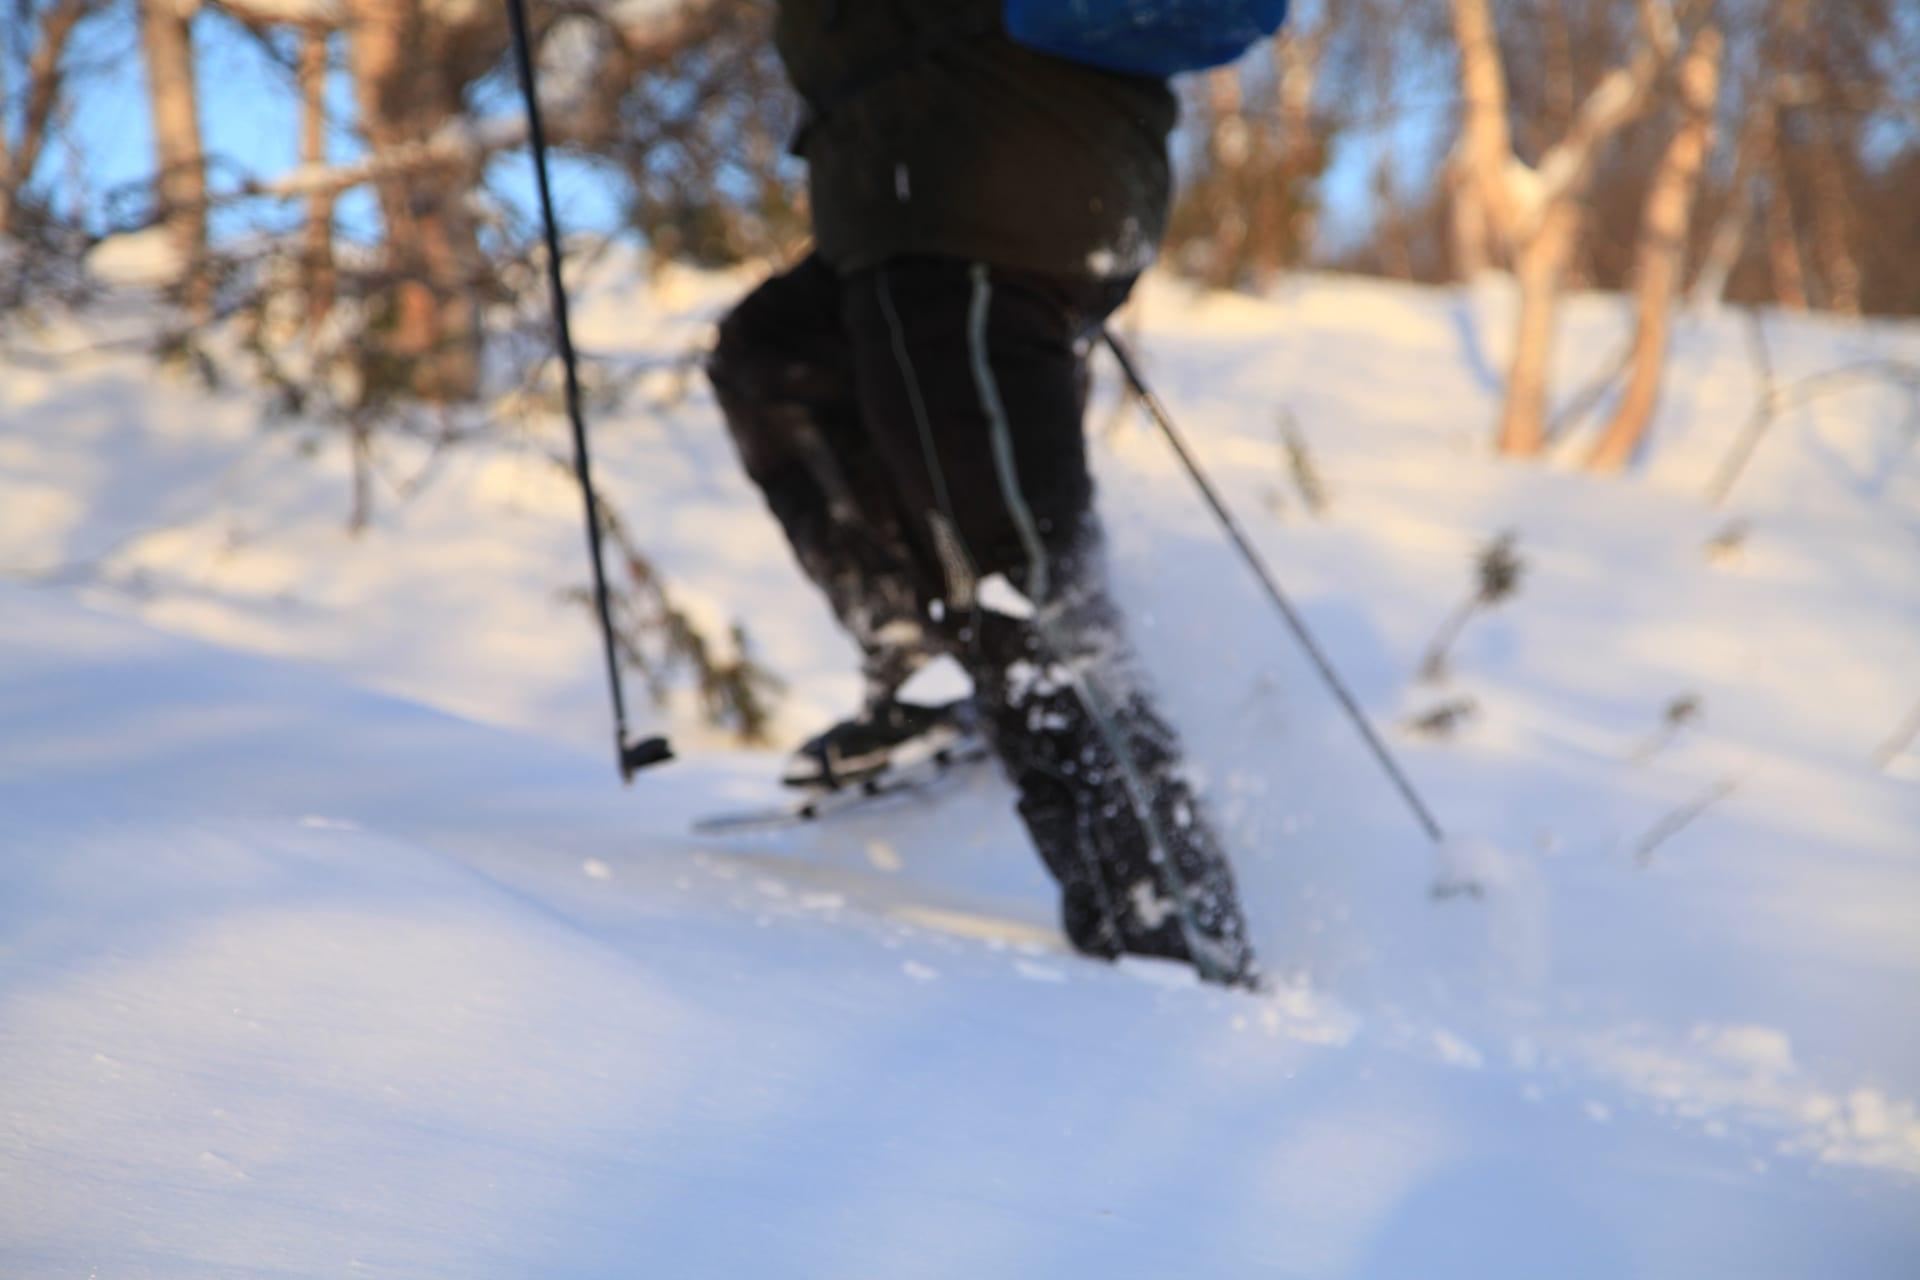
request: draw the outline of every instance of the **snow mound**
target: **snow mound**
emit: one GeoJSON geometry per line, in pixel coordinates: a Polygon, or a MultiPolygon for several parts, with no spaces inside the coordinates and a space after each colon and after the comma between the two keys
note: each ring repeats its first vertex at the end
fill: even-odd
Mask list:
{"type": "MultiPolygon", "coordinates": [[[[1274,299],[1197,299],[1156,281],[1143,303],[1150,368],[1248,525],[1457,839],[1429,851],[1154,440],[1099,402],[1092,423],[1120,596],[1228,835],[1273,990],[1258,997],[1212,991],[1164,964],[1094,965],[1069,954],[1002,783],[983,770],[927,804],[758,842],[695,842],[695,816],[768,798],[778,763],[693,733],[683,706],[662,714],[690,754],[624,792],[611,782],[592,633],[562,588],[580,582],[578,515],[539,428],[438,455],[421,442],[385,441],[376,523],[347,536],[342,442],[313,424],[260,431],[251,402],[175,383],[73,324],[49,333],[61,357],[0,367],[0,572],[0,634],[0,1273],[555,1275],[845,1275],[1910,1277],[1920,1253],[1920,1033],[1908,1012],[1920,980],[1920,800],[1910,755],[1879,771],[1871,753],[1912,700],[1920,651],[1920,473],[1899,446],[1902,406],[1866,390],[1781,422],[1726,512],[1699,499],[1752,394],[1734,320],[1690,320],[1653,463],[1626,483],[1486,457],[1503,297],[1308,278],[1274,299]],[[1510,528],[1529,567],[1522,595],[1467,628],[1441,686],[1414,678],[1429,635],[1469,589],[1475,551],[1510,528]],[[1273,429],[1283,404],[1301,426],[1327,505],[1306,502],[1273,429]]],[[[642,399],[600,428],[608,484],[696,617],[747,621],[757,655],[792,683],[776,730],[789,737],[851,702],[853,661],[730,462],[711,402],[674,372],[739,281],[674,276],[659,295],[613,274],[582,298],[584,339],[601,360],[642,370],[642,399]]],[[[1920,348],[1915,330],[1770,318],[1783,377],[1920,348]]],[[[1616,345],[1618,307],[1594,298],[1573,306],[1563,386],[1616,345]]]]}

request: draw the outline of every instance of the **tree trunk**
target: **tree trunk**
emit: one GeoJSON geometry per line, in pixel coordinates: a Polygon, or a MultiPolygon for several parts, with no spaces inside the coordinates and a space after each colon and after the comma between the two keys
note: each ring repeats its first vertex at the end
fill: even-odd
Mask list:
{"type": "Polygon", "coordinates": [[[1414,268],[1404,210],[1401,206],[1393,172],[1390,147],[1386,144],[1380,144],[1372,171],[1370,186],[1378,220],[1377,238],[1379,243],[1381,268],[1389,278],[1410,282],[1414,277],[1414,268]]]}
{"type": "Polygon", "coordinates": [[[1493,264],[1489,218],[1480,187],[1469,171],[1463,155],[1457,150],[1450,159],[1445,176],[1449,194],[1448,213],[1448,242],[1452,256],[1452,274],[1457,281],[1469,281],[1491,269],[1493,264]]]}
{"type": "Polygon", "coordinates": [[[0,83],[0,101],[21,101],[17,139],[8,139],[5,119],[0,119],[0,238],[14,232],[20,195],[35,176],[60,96],[63,61],[74,30],[90,11],[86,0],[62,0],[43,14],[24,67],[25,79],[17,93],[5,92],[13,87],[0,83]]]}
{"type": "Polygon", "coordinates": [[[1828,307],[1842,315],[1857,316],[1861,313],[1861,274],[1851,244],[1848,194],[1835,150],[1846,145],[1828,117],[1822,124],[1819,142],[1813,149],[1813,213],[1815,244],[1828,307]]]}
{"type": "MultiPolygon", "coordinates": [[[[390,285],[392,374],[414,394],[437,401],[468,399],[477,392],[479,378],[477,280],[480,268],[477,227],[465,201],[478,175],[464,170],[428,169],[387,176],[376,185],[385,236],[383,247],[390,285]]],[[[355,0],[349,45],[361,127],[374,153],[423,144],[461,117],[463,80],[454,59],[461,33],[444,28],[414,0],[355,0]]]]}
{"type": "Polygon", "coordinates": [[[1664,0],[1641,0],[1642,42],[1629,59],[1603,76],[1572,115],[1564,134],[1530,167],[1514,154],[1506,77],[1488,0],[1451,0],[1463,104],[1461,132],[1448,165],[1453,191],[1453,237],[1457,268],[1470,273],[1485,263],[1496,247],[1512,260],[1520,289],[1520,309],[1513,357],[1498,439],[1501,453],[1524,457],[1539,455],[1546,441],[1546,407],[1556,312],[1584,214],[1586,193],[1602,148],[1618,131],[1644,112],[1650,93],[1675,47],[1673,15],[1664,0]]]}
{"type": "Polygon", "coordinates": [[[1647,199],[1636,253],[1635,284],[1637,323],[1626,392],[1611,422],[1587,462],[1593,470],[1610,473],[1622,470],[1634,455],[1644,437],[1658,401],[1666,364],[1670,315],[1682,275],[1696,192],[1713,140],[1713,116],[1719,95],[1719,69],[1723,41],[1717,29],[1707,26],[1696,37],[1678,71],[1682,118],[1654,177],[1647,199]]]}
{"type": "Polygon", "coordinates": [[[1698,309],[1723,303],[1728,283],[1746,245],[1747,232],[1754,219],[1754,179],[1771,147],[1771,112],[1756,109],[1743,130],[1736,149],[1735,168],[1728,187],[1727,202],[1716,223],[1690,294],[1689,304],[1698,309]]]}
{"type": "Polygon", "coordinates": [[[1217,288],[1229,288],[1241,282],[1249,236],[1246,175],[1251,157],[1250,131],[1244,113],[1244,96],[1237,69],[1229,65],[1210,72],[1205,79],[1209,113],[1208,154],[1212,189],[1211,210],[1213,228],[1207,274],[1208,283],[1217,288]]]}
{"type": "Polygon", "coordinates": [[[1268,278],[1283,265],[1278,256],[1297,262],[1306,258],[1317,236],[1317,214],[1311,191],[1315,176],[1322,166],[1321,143],[1314,127],[1312,106],[1326,33],[1325,22],[1308,32],[1294,31],[1277,42],[1275,51],[1276,69],[1279,76],[1281,205],[1279,235],[1267,237],[1279,253],[1261,266],[1268,278]]]}
{"type": "Polygon", "coordinates": [[[1573,200],[1561,199],[1548,208],[1535,235],[1520,248],[1515,266],[1520,293],[1520,312],[1499,437],[1499,451],[1507,456],[1534,457],[1542,453],[1546,440],[1546,411],[1558,305],[1580,218],[1580,208],[1573,200]]]}
{"type": "Polygon", "coordinates": [[[211,310],[211,282],[208,278],[207,191],[205,164],[198,110],[196,68],[190,25],[198,0],[141,0],[139,8],[157,167],[156,195],[160,213],[178,255],[179,299],[191,315],[204,319],[211,310]]]}
{"type": "Polygon", "coordinates": [[[1883,770],[1890,767],[1920,735],[1920,704],[1916,704],[1892,735],[1875,753],[1875,764],[1883,770]]]}
{"type": "Polygon", "coordinates": [[[1549,138],[1563,137],[1572,128],[1577,108],[1572,37],[1563,0],[1548,0],[1544,5],[1546,66],[1545,77],[1550,113],[1546,122],[1549,138]]]}
{"type": "MultiPolygon", "coordinates": [[[[333,256],[334,197],[326,191],[317,191],[307,198],[303,269],[309,339],[314,337],[332,309],[336,290],[333,256]]],[[[328,121],[325,94],[328,74],[330,32],[325,26],[313,25],[304,32],[298,72],[302,106],[301,160],[304,166],[321,167],[327,162],[326,130],[328,121]]]]}
{"type": "Polygon", "coordinates": [[[1494,245],[1512,231],[1504,172],[1513,154],[1507,115],[1507,86],[1488,0],[1452,0],[1452,17],[1459,50],[1463,111],[1461,132],[1449,165],[1453,193],[1451,229],[1456,271],[1465,279],[1494,265],[1494,245]]]}
{"type": "Polygon", "coordinates": [[[1804,311],[1809,306],[1805,286],[1805,275],[1782,150],[1780,145],[1777,115],[1768,133],[1770,182],[1766,200],[1766,217],[1770,271],[1776,303],[1790,309],[1804,311]]]}

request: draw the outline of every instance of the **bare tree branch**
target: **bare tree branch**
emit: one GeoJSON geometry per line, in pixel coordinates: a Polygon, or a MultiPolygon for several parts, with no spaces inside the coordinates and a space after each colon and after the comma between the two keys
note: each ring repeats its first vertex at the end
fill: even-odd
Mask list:
{"type": "Polygon", "coordinates": [[[75,30],[95,9],[95,0],[60,0],[42,14],[25,70],[24,103],[17,140],[9,138],[0,116],[0,236],[11,231],[18,197],[38,168],[62,88],[64,59],[75,30]]]}

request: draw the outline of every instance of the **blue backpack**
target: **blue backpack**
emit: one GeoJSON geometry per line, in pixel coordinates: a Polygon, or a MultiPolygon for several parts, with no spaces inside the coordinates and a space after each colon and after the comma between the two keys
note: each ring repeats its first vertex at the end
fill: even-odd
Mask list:
{"type": "Polygon", "coordinates": [[[1004,21],[1007,33],[1015,42],[1054,56],[1123,73],[1163,77],[1232,63],[1252,45],[1276,32],[1287,14],[1288,0],[1005,0],[1004,21]]]}

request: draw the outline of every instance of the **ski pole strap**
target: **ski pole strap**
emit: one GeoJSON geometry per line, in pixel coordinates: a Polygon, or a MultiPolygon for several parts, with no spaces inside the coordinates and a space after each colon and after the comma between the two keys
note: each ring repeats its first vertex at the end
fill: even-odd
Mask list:
{"type": "Polygon", "coordinates": [[[544,234],[556,347],[564,372],[565,401],[572,431],[574,471],[583,496],[595,602],[613,708],[616,756],[622,780],[629,783],[637,771],[673,758],[671,748],[663,737],[631,743],[605,571],[601,521],[592,477],[588,437],[582,408],[576,353],[571,339],[568,305],[562,273],[562,253],[551,193],[545,136],[538,98],[524,0],[506,0],[512,31],[516,68],[524,99],[544,234]]]}
{"type": "Polygon", "coordinates": [[[1259,582],[1319,674],[1407,805],[1430,840],[1437,845],[1446,840],[1442,827],[1367,716],[1306,623],[1279,585],[1276,577],[1218,493],[1128,351],[1109,328],[1102,327],[1101,338],[1116,359],[1129,386],[1168,441],[1182,465],[1228,537],[1259,582]]]}

